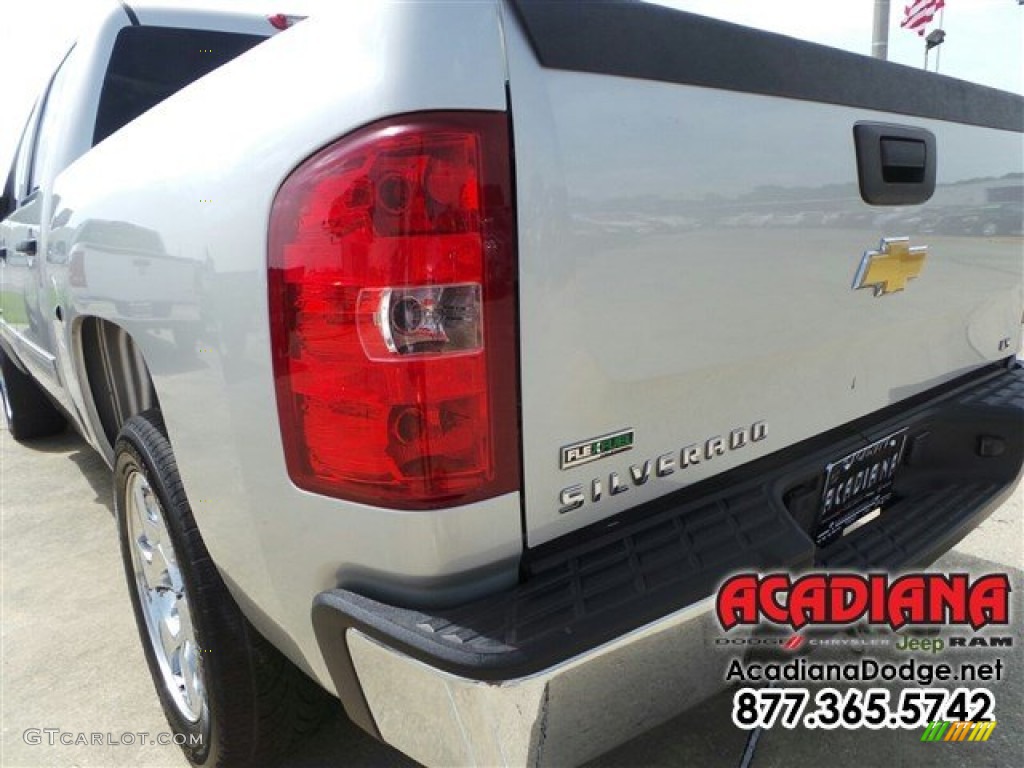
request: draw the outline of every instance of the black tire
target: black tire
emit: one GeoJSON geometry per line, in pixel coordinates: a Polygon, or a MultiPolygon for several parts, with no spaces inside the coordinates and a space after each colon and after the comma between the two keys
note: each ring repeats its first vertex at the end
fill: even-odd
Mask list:
{"type": "Polygon", "coordinates": [[[22,441],[59,434],[66,428],[67,422],[65,417],[51,402],[32,378],[19,370],[5,352],[0,349],[0,396],[9,430],[14,439],[22,441]]]}
{"type": "Polygon", "coordinates": [[[150,411],[131,418],[122,428],[115,445],[114,495],[123,562],[135,618],[149,669],[170,727],[179,736],[183,752],[192,765],[225,768],[276,765],[300,741],[314,732],[338,703],[269,644],[244,617],[223,582],[202,541],[180,480],[174,457],[158,411],[150,411]],[[130,546],[139,546],[131,540],[126,499],[130,483],[144,482],[159,503],[167,536],[171,543],[198,646],[202,651],[199,666],[206,693],[197,722],[191,722],[171,693],[141,605],[143,588],[137,579],[130,546]]]}

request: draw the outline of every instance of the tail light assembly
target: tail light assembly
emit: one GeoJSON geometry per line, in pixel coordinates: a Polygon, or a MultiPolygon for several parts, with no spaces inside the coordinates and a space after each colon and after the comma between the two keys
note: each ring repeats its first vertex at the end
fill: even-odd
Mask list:
{"type": "Polygon", "coordinates": [[[270,217],[268,275],[272,351],[279,418],[288,472],[295,485],[313,492],[396,509],[429,509],[468,503],[514,491],[519,485],[518,382],[516,343],[516,252],[507,115],[487,112],[444,112],[407,115],[372,124],[322,149],[296,168],[277,192],[270,217]]]}

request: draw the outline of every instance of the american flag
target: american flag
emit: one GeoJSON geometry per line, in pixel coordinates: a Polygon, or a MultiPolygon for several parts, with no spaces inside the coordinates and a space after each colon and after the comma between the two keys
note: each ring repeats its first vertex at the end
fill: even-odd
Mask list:
{"type": "Polygon", "coordinates": [[[926,27],[933,19],[936,13],[945,6],[944,0],[914,0],[911,4],[905,7],[905,15],[900,27],[910,30],[916,30],[919,36],[924,36],[926,27]]]}

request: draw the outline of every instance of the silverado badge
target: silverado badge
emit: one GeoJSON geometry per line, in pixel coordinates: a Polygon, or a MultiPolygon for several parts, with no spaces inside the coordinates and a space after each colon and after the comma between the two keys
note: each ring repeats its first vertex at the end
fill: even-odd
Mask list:
{"type": "Polygon", "coordinates": [[[865,252],[853,282],[853,290],[872,286],[876,297],[903,290],[910,279],[919,276],[928,252],[927,246],[910,247],[909,237],[883,238],[878,250],[865,252]]]}

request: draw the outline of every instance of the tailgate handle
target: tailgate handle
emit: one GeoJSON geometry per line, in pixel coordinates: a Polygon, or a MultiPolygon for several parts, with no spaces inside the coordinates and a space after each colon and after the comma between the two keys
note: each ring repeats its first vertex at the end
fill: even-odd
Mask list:
{"type": "Polygon", "coordinates": [[[917,127],[868,122],[859,122],[854,125],[854,139],[861,196],[865,202],[874,205],[906,205],[923,203],[930,199],[934,191],[937,165],[935,136],[930,131],[917,127]]]}
{"type": "Polygon", "coordinates": [[[920,183],[924,181],[924,177],[926,165],[926,146],[923,140],[911,140],[882,136],[881,141],[881,156],[883,180],[889,183],[920,183]]]}

